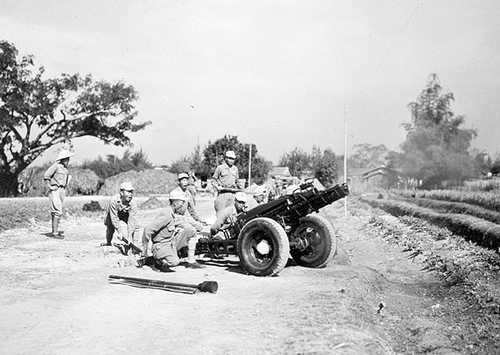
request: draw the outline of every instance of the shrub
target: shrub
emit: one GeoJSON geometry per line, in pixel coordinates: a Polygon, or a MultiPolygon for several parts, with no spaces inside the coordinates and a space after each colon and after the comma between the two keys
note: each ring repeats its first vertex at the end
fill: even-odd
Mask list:
{"type": "MultiPolygon", "coordinates": [[[[89,195],[96,194],[99,188],[102,184],[102,181],[92,170],[75,167],[70,167],[69,172],[72,178],[67,188],[67,195],[73,195],[77,194],[84,195],[89,195]]],[[[43,175],[48,167],[48,165],[40,167],[34,167],[29,169],[22,175],[23,187],[22,195],[33,197],[46,195],[47,189],[46,183],[43,179],[43,175]]]]}

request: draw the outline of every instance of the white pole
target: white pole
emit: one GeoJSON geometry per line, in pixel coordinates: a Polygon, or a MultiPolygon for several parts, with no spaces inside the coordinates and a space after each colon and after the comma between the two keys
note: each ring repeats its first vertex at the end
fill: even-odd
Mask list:
{"type": "MultiPolygon", "coordinates": [[[[344,147],[344,182],[347,183],[347,165],[348,145],[348,134],[347,121],[346,106],[344,103],[344,139],[345,142],[344,147]]],[[[346,218],[348,214],[347,203],[347,195],[344,199],[344,214],[346,218]]]]}
{"type": "Polygon", "coordinates": [[[252,146],[253,145],[249,144],[249,151],[248,168],[248,186],[252,185],[251,184],[251,169],[252,151],[252,146]]]}

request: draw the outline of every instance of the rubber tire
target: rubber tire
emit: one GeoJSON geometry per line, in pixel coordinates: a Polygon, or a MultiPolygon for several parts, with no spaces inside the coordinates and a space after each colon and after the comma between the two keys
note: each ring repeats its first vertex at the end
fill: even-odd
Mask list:
{"type": "Polygon", "coordinates": [[[270,276],[277,275],[284,268],[288,261],[290,249],[288,237],[280,224],[274,220],[266,217],[260,217],[249,221],[245,224],[240,233],[237,242],[237,249],[242,269],[250,274],[258,276],[270,276]],[[273,252],[272,260],[268,264],[260,266],[256,262],[252,262],[252,259],[255,259],[251,244],[255,233],[263,232],[267,234],[268,239],[273,252]]]}
{"type": "Polygon", "coordinates": [[[332,260],[336,252],[337,244],[335,230],[330,222],[322,216],[318,214],[313,214],[302,218],[299,227],[295,230],[297,231],[304,227],[304,225],[311,225],[316,229],[320,236],[322,243],[324,243],[324,249],[318,253],[317,257],[309,260],[304,258],[303,253],[297,250],[291,249],[291,256],[298,265],[313,268],[321,268],[326,267],[328,263],[332,260]]]}

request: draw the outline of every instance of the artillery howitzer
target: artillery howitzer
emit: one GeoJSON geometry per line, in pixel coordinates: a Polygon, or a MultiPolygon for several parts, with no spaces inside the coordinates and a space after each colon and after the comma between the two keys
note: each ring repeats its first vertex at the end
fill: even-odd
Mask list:
{"type": "Polygon", "coordinates": [[[197,254],[226,255],[238,255],[241,267],[250,274],[261,276],[265,276],[278,274],[285,266],[290,255],[298,265],[316,268],[324,267],[330,262],[336,251],[336,237],[334,229],[329,221],[315,212],[324,207],[348,195],[349,191],[347,184],[339,184],[324,190],[319,190],[313,186],[312,181],[301,185],[294,193],[282,196],[277,199],[255,207],[238,215],[235,222],[230,225],[224,232],[227,238],[222,240],[205,238],[201,238],[197,245],[197,254]]]}

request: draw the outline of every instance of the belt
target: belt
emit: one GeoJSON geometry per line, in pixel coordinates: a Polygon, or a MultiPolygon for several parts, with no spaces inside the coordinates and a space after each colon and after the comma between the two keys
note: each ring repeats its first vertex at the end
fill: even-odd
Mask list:
{"type": "Polygon", "coordinates": [[[233,194],[237,192],[237,189],[231,188],[221,188],[218,192],[219,194],[224,193],[233,193],[233,194]]]}

